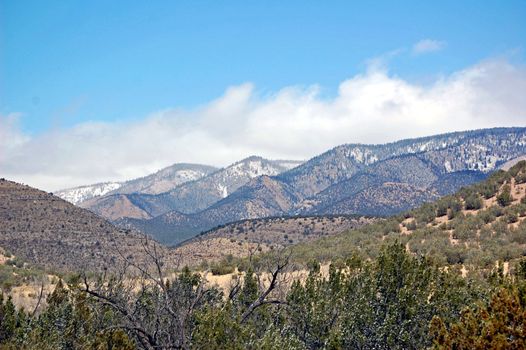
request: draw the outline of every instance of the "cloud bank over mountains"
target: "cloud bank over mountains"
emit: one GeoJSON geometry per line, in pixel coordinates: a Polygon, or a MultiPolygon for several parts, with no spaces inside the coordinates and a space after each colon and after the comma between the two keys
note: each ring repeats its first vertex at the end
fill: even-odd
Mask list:
{"type": "Polygon", "coordinates": [[[171,108],[155,112],[135,122],[81,123],[72,128],[55,130],[33,136],[24,133],[17,124],[18,114],[0,116],[0,176],[48,190],[52,190],[106,180],[122,180],[141,176],[176,162],[191,162],[223,166],[250,155],[258,155],[275,159],[307,159],[339,144],[348,143],[382,143],[408,138],[453,131],[502,126],[526,126],[526,68],[503,59],[485,61],[449,75],[440,77],[425,85],[405,80],[379,67],[372,68],[340,83],[336,96],[322,97],[319,86],[301,87],[286,87],[274,93],[261,95],[251,83],[229,87],[221,97],[193,110],[171,108]]]}

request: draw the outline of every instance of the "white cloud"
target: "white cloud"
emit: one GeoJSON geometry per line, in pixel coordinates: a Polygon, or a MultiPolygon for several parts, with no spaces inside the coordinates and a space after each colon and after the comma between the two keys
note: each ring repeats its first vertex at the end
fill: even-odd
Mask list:
{"type": "Polygon", "coordinates": [[[391,75],[384,69],[370,69],[341,83],[337,95],[330,99],[320,97],[318,87],[287,87],[272,94],[261,96],[251,84],[230,87],[221,97],[195,110],[166,109],[152,114],[137,122],[83,123],[69,129],[52,131],[35,137],[27,136],[17,128],[16,116],[0,117],[0,176],[8,178],[48,190],[108,180],[122,180],[144,175],[176,162],[194,162],[223,166],[247,156],[255,154],[270,158],[307,159],[339,144],[348,143],[379,143],[458,130],[503,126],[526,126],[526,69],[502,59],[483,62],[437,80],[429,85],[422,86],[391,75]]]}
{"type": "Polygon", "coordinates": [[[412,52],[412,53],[416,55],[434,52],[442,50],[445,46],[447,44],[443,41],[434,40],[430,39],[425,39],[420,41],[413,45],[412,52]]]}

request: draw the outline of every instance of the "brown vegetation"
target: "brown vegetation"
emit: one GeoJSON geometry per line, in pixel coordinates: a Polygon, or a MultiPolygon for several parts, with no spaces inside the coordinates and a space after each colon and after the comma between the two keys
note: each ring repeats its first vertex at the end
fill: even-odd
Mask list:
{"type": "Polygon", "coordinates": [[[147,243],[144,236],[127,230],[118,229],[105,220],[86,210],[77,207],[51,194],[24,185],[1,179],[0,184],[0,246],[6,251],[17,256],[20,260],[54,271],[62,272],[77,271],[101,271],[112,268],[120,261],[124,259],[143,259],[141,247],[147,243]]]}

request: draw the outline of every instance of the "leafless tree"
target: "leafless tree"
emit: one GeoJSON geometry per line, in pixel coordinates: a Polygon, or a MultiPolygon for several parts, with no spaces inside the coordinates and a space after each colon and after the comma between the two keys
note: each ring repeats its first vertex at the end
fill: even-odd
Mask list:
{"type": "MultiPolygon", "coordinates": [[[[84,275],[81,290],[106,307],[112,310],[117,316],[117,321],[110,329],[122,329],[133,335],[139,345],[145,349],[189,349],[191,345],[191,334],[194,324],[195,313],[207,305],[217,305],[234,301],[242,288],[240,277],[230,290],[226,300],[220,290],[208,286],[200,274],[191,273],[187,268],[177,273],[168,274],[164,262],[166,249],[153,241],[145,239],[142,247],[147,258],[139,263],[128,257],[122,257],[123,265],[106,273],[97,280],[84,275]]],[[[284,303],[273,295],[279,284],[281,275],[289,263],[289,257],[285,256],[275,260],[276,264],[267,274],[269,282],[265,283],[261,282],[259,296],[241,314],[240,321],[245,322],[259,308],[265,305],[284,303]]]]}
{"type": "Polygon", "coordinates": [[[188,349],[189,345],[192,316],[197,309],[206,303],[218,299],[220,294],[217,290],[205,287],[204,283],[197,274],[192,274],[187,270],[173,276],[167,276],[162,253],[163,248],[153,241],[145,239],[143,246],[144,253],[147,259],[139,263],[127,257],[123,259],[123,266],[117,271],[109,272],[97,280],[90,279],[84,275],[82,290],[99,302],[113,310],[118,316],[119,322],[110,328],[122,329],[133,335],[141,347],[147,349],[188,349]]]}
{"type": "Polygon", "coordinates": [[[272,293],[275,291],[279,284],[280,278],[283,274],[284,271],[289,264],[290,254],[285,255],[279,254],[276,257],[275,266],[271,267],[269,271],[269,282],[267,286],[261,280],[258,274],[258,280],[261,292],[255,301],[253,301],[243,313],[241,317],[241,322],[244,323],[256,309],[265,305],[274,304],[286,304],[281,298],[272,298],[272,293]]]}

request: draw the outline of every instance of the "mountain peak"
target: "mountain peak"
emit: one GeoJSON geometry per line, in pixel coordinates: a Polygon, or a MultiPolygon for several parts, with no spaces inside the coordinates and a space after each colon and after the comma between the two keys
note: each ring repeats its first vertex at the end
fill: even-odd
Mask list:
{"type": "Polygon", "coordinates": [[[67,189],[56,192],[56,195],[74,204],[78,205],[89,200],[112,194],[129,194],[134,193],[157,194],[169,191],[182,184],[190,181],[194,181],[218,170],[214,167],[206,165],[187,163],[175,163],[152,174],[131,180],[122,182],[107,182],[67,189]]]}

